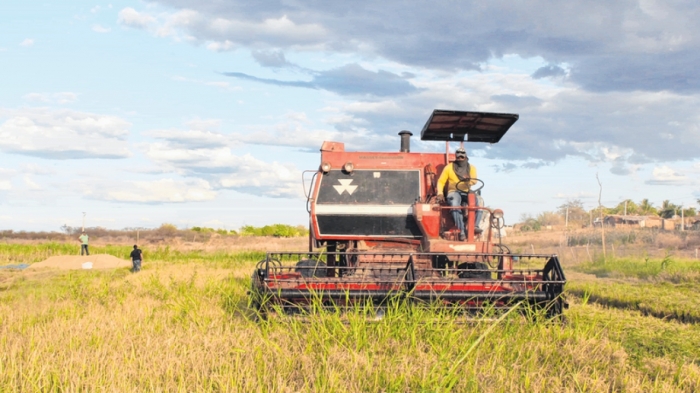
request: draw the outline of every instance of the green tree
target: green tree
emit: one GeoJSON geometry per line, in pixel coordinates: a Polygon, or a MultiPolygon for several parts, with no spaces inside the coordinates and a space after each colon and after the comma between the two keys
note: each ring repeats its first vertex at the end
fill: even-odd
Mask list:
{"type": "Polygon", "coordinates": [[[538,231],[541,229],[541,225],[539,221],[531,216],[530,214],[522,213],[520,219],[521,227],[521,231],[525,232],[528,231],[538,231]]]}
{"type": "MultiPolygon", "coordinates": [[[[260,236],[283,237],[288,237],[307,236],[308,232],[303,225],[294,227],[286,224],[274,224],[272,225],[266,225],[262,227],[255,227],[250,225],[246,225],[240,228],[238,234],[242,236],[260,236]]],[[[231,231],[232,235],[236,233],[235,231],[231,231]]]]}
{"type": "Polygon", "coordinates": [[[162,223],[160,227],[155,230],[154,232],[162,236],[173,236],[177,234],[178,230],[176,226],[172,224],[168,223],[162,223]]]}
{"type": "Polygon", "coordinates": [[[567,202],[558,207],[557,213],[566,220],[567,212],[568,209],[568,220],[569,224],[586,224],[589,220],[589,216],[588,212],[584,209],[583,204],[579,199],[575,199],[567,202]]]}
{"type": "Polygon", "coordinates": [[[657,215],[658,213],[657,209],[653,206],[649,200],[645,198],[641,200],[638,206],[639,208],[639,213],[642,215],[657,215]]]}
{"type": "Polygon", "coordinates": [[[609,213],[614,214],[619,214],[621,215],[626,213],[628,215],[635,215],[640,214],[641,210],[639,206],[630,199],[626,199],[610,210],[609,213]]]}
{"type": "Polygon", "coordinates": [[[660,208],[659,214],[661,217],[667,219],[671,218],[678,213],[680,213],[680,206],[677,205],[672,203],[668,200],[664,200],[662,203],[661,210],[660,208]]]}
{"type": "Polygon", "coordinates": [[[549,211],[545,211],[538,215],[537,220],[541,226],[556,225],[563,224],[564,220],[562,216],[554,212],[549,211]]]}

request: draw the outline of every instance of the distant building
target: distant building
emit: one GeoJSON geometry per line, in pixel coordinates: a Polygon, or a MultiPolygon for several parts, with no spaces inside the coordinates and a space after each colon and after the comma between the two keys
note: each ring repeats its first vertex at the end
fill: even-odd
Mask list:
{"type": "Polygon", "coordinates": [[[656,216],[619,215],[609,215],[604,218],[605,225],[611,227],[630,227],[653,228],[661,228],[663,225],[663,221],[660,217],[656,216]]]}
{"type": "Polygon", "coordinates": [[[662,229],[667,230],[674,230],[678,228],[680,228],[680,218],[671,218],[667,219],[663,219],[662,229]]]}

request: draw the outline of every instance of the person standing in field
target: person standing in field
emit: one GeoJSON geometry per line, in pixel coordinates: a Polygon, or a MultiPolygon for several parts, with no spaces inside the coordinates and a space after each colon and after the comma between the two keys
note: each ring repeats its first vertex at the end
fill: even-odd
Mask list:
{"type": "Polygon", "coordinates": [[[90,255],[89,253],[88,246],[89,236],[83,231],[79,237],[80,238],[78,238],[81,243],[81,251],[80,255],[90,255]]]}
{"type": "Polygon", "coordinates": [[[132,268],[132,272],[139,272],[141,269],[141,264],[143,259],[142,250],[139,249],[137,245],[133,245],[133,250],[130,255],[132,262],[133,267],[132,268]]]}

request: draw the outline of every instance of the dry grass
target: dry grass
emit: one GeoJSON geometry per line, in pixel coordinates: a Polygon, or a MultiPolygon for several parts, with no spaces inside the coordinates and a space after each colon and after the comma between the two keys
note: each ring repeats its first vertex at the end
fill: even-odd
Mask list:
{"type": "MultiPolygon", "coordinates": [[[[700,330],[697,325],[676,323],[643,316],[637,311],[611,309],[575,301],[567,312],[568,323],[534,323],[512,314],[497,322],[459,323],[459,318],[430,311],[398,308],[376,323],[360,310],[347,315],[317,314],[304,319],[275,318],[258,324],[247,317],[246,292],[257,253],[191,250],[183,246],[148,250],[144,272],[131,275],[124,269],[109,272],[77,271],[2,272],[0,284],[0,391],[282,391],[340,391],[359,392],[376,391],[571,392],[586,391],[667,392],[700,390],[700,361],[698,357],[700,330]]],[[[224,246],[248,248],[251,243],[224,246]]]]}

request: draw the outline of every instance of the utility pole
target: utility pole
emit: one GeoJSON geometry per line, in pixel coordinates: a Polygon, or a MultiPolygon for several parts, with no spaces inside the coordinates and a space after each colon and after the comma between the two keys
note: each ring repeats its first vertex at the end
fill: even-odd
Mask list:
{"type": "Polygon", "coordinates": [[[599,194],[598,199],[599,215],[601,222],[602,249],[603,253],[603,258],[604,264],[606,261],[606,253],[605,230],[605,224],[603,216],[603,207],[601,202],[602,190],[602,184],[599,179],[598,173],[596,173],[596,178],[599,185],[599,194]]]}
{"type": "Polygon", "coordinates": [[[683,205],[681,205],[681,231],[683,231],[685,230],[684,219],[684,212],[683,205]]]}
{"type": "Polygon", "coordinates": [[[82,212],[83,216],[82,225],[82,230],[84,233],[85,229],[85,220],[86,212],[82,212]]]}
{"type": "Polygon", "coordinates": [[[628,215],[627,214],[627,202],[629,201],[625,200],[624,203],[625,201],[624,210],[624,216],[628,215]]]}
{"type": "Polygon", "coordinates": [[[567,206],[566,210],[565,227],[568,228],[568,223],[569,211],[569,207],[567,206]]]}

